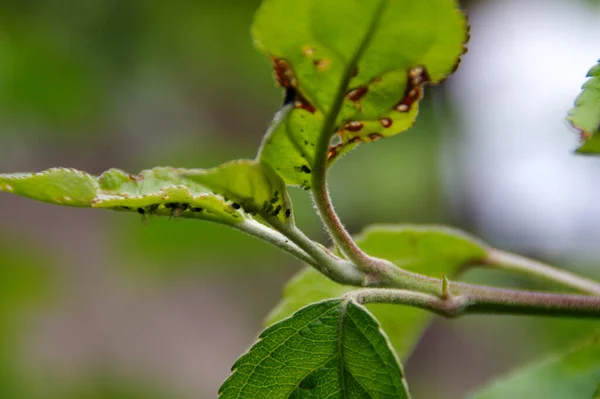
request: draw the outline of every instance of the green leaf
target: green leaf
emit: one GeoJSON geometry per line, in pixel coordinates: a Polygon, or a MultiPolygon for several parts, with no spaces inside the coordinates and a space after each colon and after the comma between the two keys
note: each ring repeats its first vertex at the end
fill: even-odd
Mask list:
{"type": "Polygon", "coordinates": [[[380,0],[376,1],[310,1],[264,0],[256,15],[252,30],[258,48],[269,56],[273,63],[277,82],[286,89],[286,100],[292,108],[264,139],[259,155],[260,159],[268,163],[282,175],[286,183],[308,187],[307,175],[320,160],[315,160],[315,145],[324,135],[326,140],[338,131],[338,140],[329,150],[329,162],[361,142],[367,142],[401,133],[412,126],[416,118],[424,84],[439,82],[456,69],[467,38],[467,23],[455,0],[401,1],[380,0]]]}
{"type": "Polygon", "coordinates": [[[202,219],[228,224],[241,223],[245,216],[223,198],[213,193],[209,189],[181,177],[184,170],[167,167],[158,167],[153,169],[143,171],[136,175],[131,175],[117,169],[111,169],[96,177],[73,169],[55,168],[39,173],[0,174],[0,190],[54,204],[81,207],[103,208],[121,211],[131,211],[146,215],[171,216],[202,219]]]}
{"type": "Polygon", "coordinates": [[[582,346],[567,353],[539,363],[528,366],[508,376],[493,382],[490,386],[471,396],[470,399],[499,399],[512,398],[516,399],[535,398],[553,399],[574,398],[593,398],[600,381],[600,340],[597,336],[594,340],[582,346]]]}
{"type": "Polygon", "coordinates": [[[241,207],[251,214],[257,213],[265,219],[277,218],[284,222],[292,222],[292,208],[291,201],[288,195],[286,185],[278,174],[268,165],[260,162],[245,160],[239,160],[227,163],[213,169],[195,170],[189,170],[182,174],[186,178],[202,185],[225,197],[234,201],[234,206],[241,207]]]}
{"type": "Polygon", "coordinates": [[[593,399],[600,399],[600,383],[598,383],[598,386],[595,393],[593,397],[593,399]]]}
{"type": "Polygon", "coordinates": [[[98,190],[97,180],[93,177],[85,173],[73,169],[53,168],[44,172],[31,174],[19,173],[9,175],[5,174],[0,175],[0,191],[10,192],[19,195],[27,197],[40,201],[57,204],[81,207],[88,207],[94,199],[98,190]]]}
{"type": "MultiPolygon", "coordinates": [[[[439,278],[444,274],[454,277],[464,264],[474,261],[485,256],[486,248],[484,244],[458,230],[436,226],[390,225],[375,225],[366,229],[356,240],[357,244],[370,255],[386,259],[404,269],[439,278]]],[[[310,303],[324,299],[339,297],[356,288],[338,284],[328,279],[311,267],[306,267],[295,276],[287,285],[284,290],[283,298],[269,316],[266,323],[268,325],[287,317],[298,309],[310,303]]],[[[405,360],[432,317],[431,313],[419,309],[386,304],[373,304],[366,306],[377,318],[388,335],[399,356],[405,360]]]]}
{"type": "Polygon", "coordinates": [[[220,399],[237,398],[403,398],[410,398],[402,369],[378,323],[363,307],[345,299],[335,299],[312,304],[298,311],[288,318],[277,323],[263,331],[258,342],[245,354],[238,359],[232,368],[233,373],[220,388],[220,399]]]}
{"type": "Polygon", "coordinates": [[[587,75],[590,79],[582,86],[582,91],[576,99],[574,108],[569,111],[568,120],[574,127],[580,131],[583,144],[579,148],[576,152],[584,154],[600,154],[600,135],[596,134],[600,129],[600,59],[599,63],[590,69],[587,75]]]}

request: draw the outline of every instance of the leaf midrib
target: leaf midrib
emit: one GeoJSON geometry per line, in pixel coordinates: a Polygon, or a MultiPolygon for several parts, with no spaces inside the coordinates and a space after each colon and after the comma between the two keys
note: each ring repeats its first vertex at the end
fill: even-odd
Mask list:
{"type": "Polygon", "coordinates": [[[326,157],[337,116],[340,112],[351,78],[352,72],[364,52],[367,48],[375,32],[384,11],[390,0],[381,0],[378,5],[370,25],[361,42],[360,45],[348,64],[344,71],[342,79],[338,87],[333,104],[326,116],[319,137],[319,142],[316,150],[315,159],[315,173],[313,173],[313,186],[318,185],[323,180],[323,175],[326,168],[326,157]]]}

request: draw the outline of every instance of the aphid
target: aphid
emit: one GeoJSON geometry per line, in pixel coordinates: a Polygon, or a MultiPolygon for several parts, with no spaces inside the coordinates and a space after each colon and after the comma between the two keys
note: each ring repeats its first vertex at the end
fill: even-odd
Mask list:
{"type": "Polygon", "coordinates": [[[270,202],[272,203],[270,204],[274,204],[279,201],[279,192],[276,190],[274,193],[274,195],[270,202]]]}
{"type": "Polygon", "coordinates": [[[235,203],[232,203],[232,207],[237,210],[238,209],[242,208],[241,207],[241,205],[237,203],[233,202],[235,203]]]}
{"type": "Polygon", "coordinates": [[[137,213],[140,214],[142,223],[145,225],[147,225],[146,211],[145,209],[140,207],[141,208],[137,208],[137,213]]]}
{"type": "Polygon", "coordinates": [[[184,211],[189,208],[189,204],[173,203],[167,203],[166,205],[165,203],[165,208],[172,210],[171,211],[170,219],[169,220],[173,217],[181,217],[183,211],[184,211]]]}
{"type": "Polygon", "coordinates": [[[147,207],[147,212],[148,214],[152,214],[156,212],[158,210],[159,206],[159,204],[152,204],[147,207]]]}
{"type": "Polygon", "coordinates": [[[291,216],[291,209],[287,209],[285,212],[285,217],[288,218],[291,216]]]}
{"type": "Polygon", "coordinates": [[[281,204],[280,206],[279,204],[271,213],[272,216],[277,216],[281,210],[282,208],[281,204]]]}

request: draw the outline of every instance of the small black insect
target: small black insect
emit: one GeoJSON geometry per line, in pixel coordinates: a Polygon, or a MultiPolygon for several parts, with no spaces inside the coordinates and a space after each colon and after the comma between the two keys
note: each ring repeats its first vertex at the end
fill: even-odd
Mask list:
{"type": "Polygon", "coordinates": [[[169,220],[174,217],[180,217],[181,215],[182,209],[182,204],[174,202],[175,203],[167,203],[164,205],[166,209],[170,209],[171,211],[169,220]]]}
{"type": "Polygon", "coordinates": [[[274,195],[270,202],[272,203],[270,204],[274,204],[279,201],[279,192],[276,190],[274,193],[274,195]]]}
{"type": "Polygon", "coordinates": [[[141,216],[141,219],[144,225],[146,225],[147,224],[146,211],[145,209],[140,207],[141,208],[137,208],[137,214],[138,212],[141,216]]]}
{"type": "Polygon", "coordinates": [[[291,216],[291,209],[287,209],[285,212],[285,217],[288,218],[291,216]]]}
{"type": "Polygon", "coordinates": [[[233,204],[232,202],[232,207],[237,210],[238,209],[242,208],[241,207],[240,204],[234,202],[233,204]]]}
{"type": "Polygon", "coordinates": [[[279,204],[271,213],[272,216],[277,216],[281,210],[282,208],[281,204],[280,206],[279,204]]]}

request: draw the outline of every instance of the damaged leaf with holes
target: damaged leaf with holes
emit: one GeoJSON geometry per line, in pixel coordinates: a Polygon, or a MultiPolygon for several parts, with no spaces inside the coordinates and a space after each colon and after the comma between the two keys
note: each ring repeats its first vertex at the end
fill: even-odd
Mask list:
{"type": "Polygon", "coordinates": [[[599,63],[590,69],[587,75],[590,79],[582,86],[582,91],[577,98],[573,107],[569,112],[568,121],[580,132],[582,144],[577,150],[578,153],[600,155],[600,136],[598,132],[600,129],[600,59],[599,63]]]}
{"type": "Polygon", "coordinates": [[[257,12],[252,30],[257,46],[270,57],[278,84],[286,89],[286,96],[290,109],[275,128],[265,137],[258,157],[273,166],[288,184],[304,186],[310,181],[300,167],[305,164],[311,170],[319,160],[315,159],[315,146],[324,135],[326,140],[335,135],[329,146],[329,163],[358,144],[401,133],[413,125],[425,84],[439,82],[456,69],[468,37],[466,20],[455,0],[409,1],[382,0],[361,2],[353,1],[334,3],[315,0],[292,2],[285,0],[265,0],[257,12]]]}
{"type": "Polygon", "coordinates": [[[111,169],[96,177],[74,169],[56,168],[37,173],[0,174],[0,190],[49,203],[69,206],[99,208],[121,211],[129,211],[141,214],[144,218],[151,215],[190,218],[207,220],[231,225],[242,222],[244,217],[233,205],[203,186],[182,177],[183,169],[164,167],[157,167],[132,175],[117,169],[111,169]]]}

